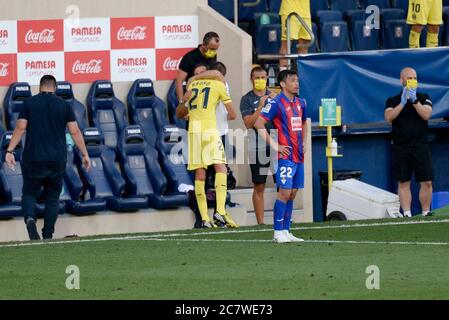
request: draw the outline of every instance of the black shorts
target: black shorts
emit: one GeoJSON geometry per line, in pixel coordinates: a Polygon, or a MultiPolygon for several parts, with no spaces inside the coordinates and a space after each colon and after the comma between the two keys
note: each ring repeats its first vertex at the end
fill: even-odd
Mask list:
{"type": "MultiPolygon", "coordinates": [[[[266,158],[262,160],[262,164],[260,159],[253,153],[250,157],[250,166],[253,184],[265,184],[267,180],[267,177],[271,174],[268,174],[270,169],[270,162],[267,163],[266,158]]],[[[267,150],[266,154],[268,158],[270,154],[270,152],[271,151],[267,150]]],[[[275,183],[275,176],[276,175],[272,174],[273,180],[275,183]]]]}
{"type": "Polygon", "coordinates": [[[408,146],[393,144],[392,147],[392,165],[393,175],[396,181],[403,182],[411,181],[413,173],[416,182],[433,181],[434,177],[433,172],[433,168],[431,156],[430,147],[424,144],[420,145],[408,146]]]}

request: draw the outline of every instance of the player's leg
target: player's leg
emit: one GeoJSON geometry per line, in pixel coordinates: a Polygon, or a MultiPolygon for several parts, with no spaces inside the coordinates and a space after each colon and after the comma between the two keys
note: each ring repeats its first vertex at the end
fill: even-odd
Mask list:
{"type": "Polygon", "coordinates": [[[401,206],[405,217],[411,217],[411,198],[410,183],[413,173],[413,152],[410,152],[409,147],[405,147],[395,144],[391,145],[391,158],[393,177],[398,183],[398,193],[401,206]]]}
{"type": "Polygon", "coordinates": [[[295,237],[290,231],[293,210],[293,206],[298,190],[304,188],[304,165],[301,163],[296,164],[296,169],[293,176],[292,191],[289,200],[288,199],[286,210],[284,216],[284,233],[287,238],[292,242],[303,242],[304,240],[300,238],[295,237]]]}
{"type": "Polygon", "coordinates": [[[195,170],[195,194],[198,206],[203,223],[203,227],[206,228],[215,227],[211,221],[208,215],[207,201],[205,189],[206,172],[205,168],[200,168],[195,170]]]}
{"type": "MultiPolygon", "coordinates": [[[[311,36],[309,34],[306,30],[304,26],[301,25],[300,27],[298,44],[297,48],[298,52],[298,54],[307,54],[308,52],[308,47],[304,47],[309,44],[310,44],[311,40],[311,36]]],[[[304,19],[310,29],[311,31],[312,29],[312,24],[311,19],[304,19]]]]}
{"type": "Polygon", "coordinates": [[[226,202],[227,188],[227,169],[225,164],[215,164],[214,166],[216,171],[215,180],[216,205],[217,213],[213,216],[217,224],[221,224],[231,228],[235,228],[239,226],[233,221],[233,220],[230,214],[226,212],[225,206],[226,202]]]}
{"type": "Polygon", "coordinates": [[[428,16],[428,26],[426,44],[427,47],[438,47],[438,37],[440,25],[443,24],[442,15],[442,0],[428,0],[430,6],[428,10],[429,11],[428,16]]]}
{"type": "Polygon", "coordinates": [[[416,147],[413,158],[414,162],[414,169],[415,177],[416,181],[420,183],[420,187],[419,198],[421,204],[422,210],[422,214],[425,216],[431,215],[430,210],[431,201],[433,189],[432,184],[433,179],[434,181],[433,166],[431,156],[430,148],[428,146],[416,147]]]}
{"type": "MultiPolygon", "coordinates": [[[[281,18],[281,41],[280,54],[285,54],[290,53],[292,52],[287,52],[287,34],[286,25],[287,15],[282,15],[281,18]]],[[[298,40],[298,38],[300,27],[299,22],[296,18],[292,18],[290,21],[290,39],[293,41],[298,40]]],[[[280,71],[287,69],[288,64],[288,60],[286,59],[280,59],[279,61],[280,71]]]]}
{"type": "Polygon", "coordinates": [[[274,236],[273,240],[278,243],[285,243],[290,241],[285,235],[283,231],[284,229],[284,218],[288,203],[292,193],[293,176],[294,164],[289,160],[285,160],[281,159],[278,162],[276,173],[276,182],[279,189],[278,197],[275,203],[273,211],[274,229],[274,236]]]}
{"type": "Polygon", "coordinates": [[[411,186],[410,188],[411,182],[409,181],[405,181],[403,182],[398,182],[398,193],[400,201],[400,204],[403,211],[405,217],[411,217],[411,203],[412,199],[411,190],[411,186]]]}
{"type": "Polygon", "coordinates": [[[407,19],[407,23],[411,25],[411,28],[409,38],[409,48],[420,48],[420,37],[423,26],[427,24],[427,8],[426,1],[420,0],[409,0],[409,6],[407,19]]]}

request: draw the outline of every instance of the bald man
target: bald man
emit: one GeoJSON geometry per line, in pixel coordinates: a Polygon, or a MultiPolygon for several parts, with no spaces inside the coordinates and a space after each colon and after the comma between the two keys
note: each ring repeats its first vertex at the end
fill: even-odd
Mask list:
{"type": "Polygon", "coordinates": [[[411,217],[411,203],[412,199],[410,186],[413,173],[415,180],[420,183],[420,188],[419,199],[421,204],[423,217],[432,215],[430,208],[432,193],[433,170],[430,149],[426,139],[428,121],[432,114],[432,101],[428,94],[417,92],[418,87],[417,82],[417,75],[415,70],[411,68],[406,68],[401,71],[400,80],[403,88],[400,94],[387,99],[384,116],[386,121],[392,124],[392,145],[391,149],[392,168],[394,177],[398,184],[398,192],[402,209],[405,217],[411,217]]]}

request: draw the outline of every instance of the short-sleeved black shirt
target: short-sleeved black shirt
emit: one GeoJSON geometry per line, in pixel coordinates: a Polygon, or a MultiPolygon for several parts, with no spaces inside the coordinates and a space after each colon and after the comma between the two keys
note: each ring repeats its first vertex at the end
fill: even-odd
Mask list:
{"type": "Polygon", "coordinates": [[[184,56],[181,61],[179,67],[179,69],[187,73],[188,74],[187,79],[188,79],[193,76],[193,72],[196,66],[201,63],[204,63],[209,66],[215,62],[217,61],[217,57],[209,59],[203,56],[203,55],[199,49],[201,45],[197,47],[197,48],[190,51],[185,55],[184,56]]]}
{"type": "Polygon", "coordinates": [[[66,162],[67,157],[66,138],[66,123],[76,121],[74,113],[70,105],[62,99],[53,94],[45,93],[41,93],[24,101],[20,111],[19,119],[27,119],[26,139],[23,157],[23,162],[66,162]]]}
{"type": "MultiPolygon", "coordinates": [[[[424,144],[426,143],[427,127],[428,122],[420,117],[418,113],[410,100],[408,100],[402,111],[392,123],[392,134],[393,144],[409,145],[424,144]]],[[[385,109],[397,107],[401,101],[401,94],[387,99],[385,109]]],[[[428,105],[432,107],[432,102],[430,96],[427,94],[421,93],[417,93],[417,98],[422,105],[428,105]]]]}

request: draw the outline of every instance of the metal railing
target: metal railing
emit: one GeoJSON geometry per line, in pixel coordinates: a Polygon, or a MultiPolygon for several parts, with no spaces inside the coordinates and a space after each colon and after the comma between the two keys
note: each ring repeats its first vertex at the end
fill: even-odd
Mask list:
{"type": "Polygon", "coordinates": [[[296,12],[291,12],[287,17],[286,22],[287,44],[287,54],[258,54],[257,57],[262,60],[271,60],[288,59],[288,67],[290,68],[292,59],[296,59],[302,55],[298,54],[291,54],[291,37],[290,33],[291,27],[291,18],[296,17],[305,29],[311,38],[311,40],[307,43],[302,43],[297,46],[304,48],[309,48],[313,46],[316,40],[315,36],[313,32],[304,19],[296,12]]]}

